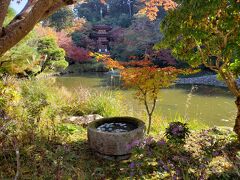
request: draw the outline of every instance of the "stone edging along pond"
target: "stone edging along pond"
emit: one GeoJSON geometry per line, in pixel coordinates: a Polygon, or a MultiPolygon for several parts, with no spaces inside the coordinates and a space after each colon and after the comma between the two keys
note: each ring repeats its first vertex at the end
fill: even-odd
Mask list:
{"type": "MultiPolygon", "coordinates": [[[[219,87],[227,87],[225,83],[224,82],[217,79],[216,75],[209,75],[205,76],[197,77],[185,78],[181,78],[176,81],[176,84],[196,84],[207,85],[219,87]]],[[[240,79],[237,80],[238,86],[240,86],[240,79]]]]}

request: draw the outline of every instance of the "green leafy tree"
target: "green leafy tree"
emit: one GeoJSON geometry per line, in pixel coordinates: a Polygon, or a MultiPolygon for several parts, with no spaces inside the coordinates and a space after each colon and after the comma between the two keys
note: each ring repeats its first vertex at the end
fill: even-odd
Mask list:
{"type": "Polygon", "coordinates": [[[44,37],[38,41],[38,47],[37,49],[40,54],[44,55],[44,59],[42,62],[41,67],[41,71],[39,72],[43,72],[44,70],[48,70],[61,71],[64,69],[68,66],[68,62],[65,59],[65,51],[57,45],[57,43],[55,39],[51,37],[44,37]]]}
{"type": "Polygon", "coordinates": [[[57,30],[55,31],[60,31],[66,28],[73,26],[74,14],[72,10],[70,8],[66,7],[61,9],[52,15],[47,19],[44,22],[44,24],[48,26],[53,27],[57,30]]]}
{"type": "Polygon", "coordinates": [[[0,58],[0,73],[4,73],[13,75],[26,76],[36,73],[40,70],[40,66],[38,66],[40,56],[36,49],[36,47],[31,47],[26,43],[22,43],[17,46],[13,48],[0,58]]]}
{"type": "Polygon", "coordinates": [[[108,1],[110,8],[110,12],[111,16],[118,17],[123,14],[127,14],[129,17],[133,15],[134,11],[133,6],[136,2],[136,0],[130,0],[132,1],[124,0],[110,0],[108,1]]]}
{"type": "Polygon", "coordinates": [[[123,27],[128,27],[131,23],[132,16],[139,10],[139,4],[143,5],[143,3],[141,2],[136,3],[136,0],[130,0],[132,1],[124,0],[110,0],[103,2],[105,1],[93,0],[88,0],[90,1],[85,1],[82,3],[80,3],[76,6],[75,6],[74,10],[77,16],[81,18],[85,18],[89,21],[93,23],[98,23],[101,19],[103,23],[105,23],[113,25],[120,25],[123,27]]]}
{"type": "Polygon", "coordinates": [[[74,32],[71,33],[71,37],[73,41],[76,46],[91,50],[94,50],[96,46],[96,41],[90,38],[91,33],[93,33],[91,22],[90,24],[86,19],[82,18],[81,18],[75,23],[76,29],[75,27],[74,32]]]}
{"type": "Polygon", "coordinates": [[[128,28],[131,24],[131,18],[126,14],[121,14],[118,18],[117,25],[124,28],[128,28]]]}
{"type": "Polygon", "coordinates": [[[171,48],[174,55],[195,67],[202,64],[219,74],[219,75],[226,83],[229,89],[236,98],[236,103],[238,110],[237,118],[235,123],[234,130],[237,134],[240,141],[240,90],[237,84],[236,79],[239,77],[240,61],[240,2],[235,0],[211,0],[207,1],[203,0],[191,0],[185,1],[175,0],[179,4],[175,9],[169,10],[166,17],[161,25],[161,30],[164,35],[163,40],[156,46],[159,48],[171,48]]]}
{"type": "Polygon", "coordinates": [[[46,70],[52,70],[58,72],[60,72],[68,66],[68,64],[65,60],[65,51],[57,45],[56,40],[52,37],[42,37],[44,38],[36,37],[36,33],[33,31],[16,46],[10,50],[1,57],[0,58],[0,74],[6,74],[17,75],[21,77],[24,76],[30,76],[39,74],[46,70]]]}
{"type": "Polygon", "coordinates": [[[106,12],[107,8],[106,10],[107,7],[98,0],[91,0],[83,3],[79,3],[74,9],[76,15],[80,18],[85,18],[89,21],[95,23],[93,22],[97,22],[101,20],[101,16],[100,12],[102,8],[102,16],[104,16],[106,12]]]}

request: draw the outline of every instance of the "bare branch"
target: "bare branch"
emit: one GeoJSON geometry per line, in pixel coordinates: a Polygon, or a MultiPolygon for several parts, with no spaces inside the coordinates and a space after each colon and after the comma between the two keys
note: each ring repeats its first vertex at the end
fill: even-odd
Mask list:
{"type": "Polygon", "coordinates": [[[17,166],[16,173],[14,179],[15,180],[19,179],[20,171],[20,154],[18,145],[17,140],[17,138],[14,138],[13,141],[13,146],[15,150],[16,154],[16,158],[17,166]]]}
{"type": "Polygon", "coordinates": [[[225,34],[225,33],[217,29],[217,27],[213,28],[214,33],[217,34],[218,34],[222,37],[223,41],[222,48],[225,48],[227,44],[228,38],[237,28],[235,27],[237,26],[233,27],[233,29],[229,31],[229,32],[225,34]]]}
{"type": "Polygon", "coordinates": [[[203,65],[208,68],[217,73],[218,71],[215,66],[212,66],[208,64],[207,63],[206,61],[202,61],[203,65]]]}

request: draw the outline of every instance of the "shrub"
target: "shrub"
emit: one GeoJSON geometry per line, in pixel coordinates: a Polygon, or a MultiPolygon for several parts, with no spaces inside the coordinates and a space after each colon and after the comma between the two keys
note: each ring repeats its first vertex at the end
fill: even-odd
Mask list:
{"type": "Polygon", "coordinates": [[[171,142],[178,144],[183,144],[185,143],[185,139],[189,136],[190,133],[189,128],[188,128],[186,123],[178,122],[172,122],[170,123],[168,128],[166,128],[165,134],[168,140],[171,142]]]}
{"type": "Polygon", "coordinates": [[[194,132],[188,137],[185,146],[175,146],[175,144],[165,141],[165,139],[155,139],[151,137],[147,137],[141,141],[133,141],[128,148],[133,148],[132,156],[128,164],[128,172],[131,179],[239,179],[239,164],[237,162],[236,156],[239,146],[235,143],[237,139],[231,131],[222,129],[217,130],[215,128],[206,130],[198,132],[194,132]]]}
{"type": "Polygon", "coordinates": [[[45,37],[38,40],[38,47],[37,49],[40,54],[45,56],[45,58],[42,63],[40,72],[42,72],[47,69],[49,70],[60,71],[60,72],[64,70],[68,65],[68,63],[69,62],[65,61],[65,51],[61,48],[58,45],[55,39],[51,37],[45,37]]]}

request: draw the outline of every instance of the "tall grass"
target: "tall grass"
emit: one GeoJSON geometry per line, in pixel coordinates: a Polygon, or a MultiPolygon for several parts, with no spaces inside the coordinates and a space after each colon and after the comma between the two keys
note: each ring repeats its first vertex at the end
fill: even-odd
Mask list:
{"type": "Polygon", "coordinates": [[[93,94],[90,98],[87,103],[87,108],[89,112],[90,113],[99,114],[103,116],[103,117],[120,116],[125,112],[121,111],[123,110],[122,106],[122,102],[116,98],[115,98],[113,93],[109,92],[106,91],[101,93],[97,92],[93,93],[93,94]]]}
{"type": "Polygon", "coordinates": [[[65,113],[69,116],[79,116],[91,114],[98,114],[104,117],[116,116],[120,116],[123,112],[124,114],[122,101],[115,97],[118,96],[110,91],[99,91],[93,90],[86,88],[80,87],[72,91],[68,91],[64,88],[61,89],[61,93],[65,94],[65,98],[63,98],[65,102],[62,108],[65,113]]]}

